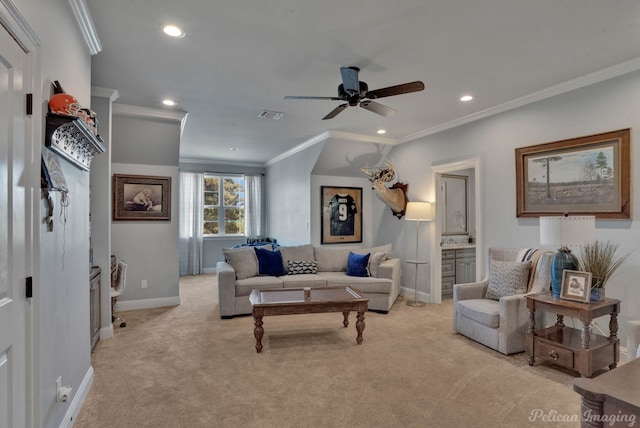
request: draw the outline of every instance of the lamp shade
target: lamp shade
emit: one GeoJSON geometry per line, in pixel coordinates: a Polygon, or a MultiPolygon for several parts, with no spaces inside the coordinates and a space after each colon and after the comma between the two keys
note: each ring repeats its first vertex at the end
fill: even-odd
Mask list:
{"type": "Polygon", "coordinates": [[[549,216],[547,217],[540,217],[540,241],[541,245],[574,246],[587,245],[595,240],[595,216],[549,216]]]}
{"type": "Polygon", "coordinates": [[[431,203],[427,202],[408,202],[407,205],[405,215],[405,219],[409,221],[428,221],[432,220],[432,210],[431,203]]]}

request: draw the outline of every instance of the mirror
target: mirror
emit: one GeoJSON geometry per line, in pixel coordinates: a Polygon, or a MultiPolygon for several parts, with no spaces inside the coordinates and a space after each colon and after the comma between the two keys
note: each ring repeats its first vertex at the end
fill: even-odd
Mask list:
{"type": "Polygon", "coordinates": [[[444,203],[443,235],[464,234],[468,233],[467,185],[468,177],[464,176],[446,174],[442,174],[441,187],[444,203]]]}

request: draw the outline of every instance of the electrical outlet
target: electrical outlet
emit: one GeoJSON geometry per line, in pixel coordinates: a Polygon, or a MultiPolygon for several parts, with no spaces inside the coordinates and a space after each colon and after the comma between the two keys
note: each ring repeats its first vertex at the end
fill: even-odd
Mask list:
{"type": "Polygon", "coordinates": [[[143,288],[143,289],[147,288],[147,280],[142,280],[141,283],[141,288],[143,288]]]}

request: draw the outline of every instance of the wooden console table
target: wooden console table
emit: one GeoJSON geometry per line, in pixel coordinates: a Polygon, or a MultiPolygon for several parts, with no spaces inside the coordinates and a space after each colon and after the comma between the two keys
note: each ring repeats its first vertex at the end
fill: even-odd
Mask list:
{"type": "Polygon", "coordinates": [[[582,303],[554,297],[549,293],[526,295],[530,315],[526,341],[526,347],[529,365],[533,365],[536,357],[549,361],[561,366],[578,371],[584,377],[591,377],[595,371],[607,366],[611,369],[615,368],[619,359],[619,346],[617,316],[620,309],[620,300],[607,298],[601,302],[582,303]],[[536,331],[535,322],[535,314],[536,310],[552,312],[557,314],[557,320],[556,325],[536,331]],[[610,315],[609,329],[611,334],[607,337],[590,333],[590,321],[605,315],[610,315]],[[564,316],[580,320],[583,326],[580,330],[567,327],[563,323],[564,316]]]}
{"type": "Polygon", "coordinates": [[[640,358],[622,365],[612,372],[605,373],[593,379],[577,378],[573,383],[573,389],[582,396],[581,405],[581,427],[627,427],[631,426],[640,419],[640,385],[637,381],[640,377],[640,358]]]}

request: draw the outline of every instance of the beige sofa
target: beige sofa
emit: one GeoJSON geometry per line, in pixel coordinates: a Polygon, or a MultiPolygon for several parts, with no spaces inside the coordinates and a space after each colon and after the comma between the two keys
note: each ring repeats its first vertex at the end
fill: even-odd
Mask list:
{"type": "Polygon", "coordinates": [[[259,275],[259,263],[253,247],[222,250],[226,260],[217,264],[218,299],[221,318],[228,318],[238,315],[251,314],[251,305],[249,301],[249,295],[253,289],[294,288],[305,287],[317,288],[322,287],[348,285],[362,292],[369,300],[368,309],[387,313],[399,295],[401,272],[401,264],[399,259],[393,257],[391,244],[369,248],[350,249],[338,247],[316,246],[308,244],[299,246],[277,246],[282,256],[285,275],[271,276],[259,275]],[[349,252],[360,254],[370,254],[367,269],[370,275],[363,277],[346,275],[349,252]],[[301,262],[310,262],[305,265],[316,267],[317,273],[299,273],[294,269],[289,270],[288,261],[301,262]]]}

